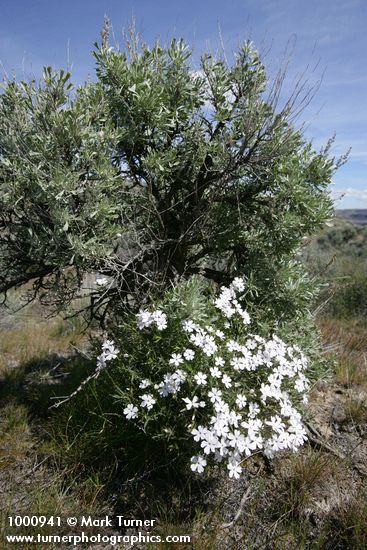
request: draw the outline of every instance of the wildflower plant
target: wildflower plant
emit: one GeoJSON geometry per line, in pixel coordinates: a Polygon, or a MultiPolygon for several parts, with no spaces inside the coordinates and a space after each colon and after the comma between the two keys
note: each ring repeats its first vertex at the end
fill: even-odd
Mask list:
{"type": "MultiPolygon", "coordinates": [[[[125,387],[115,383],[115,399],[122,405],[120,413],[126,423],[131,424],[140,436],[168,442],[168,446],[186,460],[193,472],[203,473],[207,467],[218,463],[225,467],[230,478],[238,479],[242,472],[244,461],[253,454],[261,452],[270,457],[285,449],[295,451],[306,441],[306,432],[302,422],[300,405],[306,401],[309,382],[305,374],[308,366],[307,358],[296,345],[288,345],[275,334],[267,338],[253,332],[251,319],[243,304],[246,287],[244,279],[236,277],[228,287],[222,287],[218,296],[207,301],[208,316],[200,320],[182,317],[182,313],[175,316],[173,311],[166,313],[163,308],[142,310],[136,315],[135,324],[138,337],[142,338],[139,365],[134,369],[128,368],[129,354],[120,360],[119,367],[124,373],[125,387]]],[[[103,343],[103,353],[116,354],[116,349],[112,342],[103,343]]]]}

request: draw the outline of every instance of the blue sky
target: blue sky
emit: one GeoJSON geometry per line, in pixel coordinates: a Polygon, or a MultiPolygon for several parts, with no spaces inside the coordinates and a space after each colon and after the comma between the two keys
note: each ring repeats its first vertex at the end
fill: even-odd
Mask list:
{"type": "Polygon", "coordinates": [[[122,29],[127,27],[132,16],[136,18],[136,25],[148,44],[160,36],[163,41],[173,36],[181,36],[194,46],[197,58],[206,47],[217,49],[220,33],[228,59],[241,41],[250,37],[264,54],[270,75],[274,74],[284,56],[286,45],[292,52],[285,90],[291,90],[294,79],[305,71],[311,85],[322,77],[322,83],[312,103],[302,114],[302,119],[306,124],[306,135],[314,140],[315,147],[321,146],[335,131],[336,141],[333,151],[338,154],[352,147],[349,160],[334,177],[334,194],[337,208],[367,208],[367,0],[187,0],[183,1],[153,0],[0,0],[0,63],[9,76],[15,73],[19,79],[32,74],[39,75],[43,65],[52,65],[59,68],[68,66],[72,68],[74,82],[79,83],[94,75],[93,60],[90,54],[93,42],[98,39],[105,13],[111,18],[115,40],[122,43],[122,29]]]}

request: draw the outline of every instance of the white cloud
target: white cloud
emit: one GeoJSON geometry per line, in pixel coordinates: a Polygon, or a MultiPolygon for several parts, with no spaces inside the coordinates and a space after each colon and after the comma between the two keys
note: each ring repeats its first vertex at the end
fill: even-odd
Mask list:
{"type": "Polygon", "coordinates": [[[357,199],[363,201],[367,201],[367,188],[362,189],[350,187],[342,189],[334,189],[331,193],[332,198],[336,201],[349,198],[352,199],[357,199]]]}

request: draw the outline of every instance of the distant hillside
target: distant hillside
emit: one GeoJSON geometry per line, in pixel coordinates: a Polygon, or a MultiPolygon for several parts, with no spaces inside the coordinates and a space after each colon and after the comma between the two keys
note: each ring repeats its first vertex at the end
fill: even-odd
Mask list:
{"type": "Polygon", "coordinates": [[[336,216],[345,219],[353,223],[358,224],[367,224],[367,209],[341,209],[336,211],[336,216]]]}

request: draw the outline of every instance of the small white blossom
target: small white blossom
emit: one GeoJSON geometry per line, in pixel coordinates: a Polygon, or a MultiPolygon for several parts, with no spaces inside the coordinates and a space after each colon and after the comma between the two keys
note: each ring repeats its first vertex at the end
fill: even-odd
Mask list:
{"type": "Polygon", "coordinates": [[[205,437],[206,438],[202,440],[201,445],[205,454],[215,453],[216,450],[219,444],[219,441],[217,437],[212,433],[208,431],[205,437]]]}
{"type": "Polygon", "coordinates": [[[116,358],[119,354],[119,350],[115,346],[114,341],[105,339],[102,345],[102,352],[97,358],[97,369],[100,370],[106,367],[108,362],[116,358]]]}
{"type": "Polygon", "coordinates": [[[128,404],[130,405],[127,405],[123,412],[127,419],[133,419],[137,417],[138,409],[137,407],[132,404],[128,404]]]}
{"type": "Polygon", "coordinates": [[[167,326],[167,317],[165,313],[160,310],[157,310],[152,313],[152,318],[154,322],[155,322],[157,327],[160,331],[164,330],[167,326]]]}
{"type": "Polygon", "coordinates": [[[137,315],[137,325],[140,330],[145,329],[143,328],[148,327],[152,324],[153,320],[152,314],[149,311],[145,310],[140,310],[138,314],[137,315]]]}
{"type": "Polygon", "coordinates": [[[196,328],[196,324],[191,320],[186,320],[182,322],[183,329],[185,332],[192,333],[196,328]]]}
{"type": "Polygon", "coordinates": [[[207,428],[202,427],[204,426],[199,425],[197,428],[192,430],[191,433],[194,437],[194,441],[198,442],[199,441],[203,440],[206,436],[208,431],[207,428]]]}
{"type": "Polygon", "coordinates": [[[207,375],[199,371],[194,377],[195,381],[196,381],[197,385],[207,385],[207,375]]]}
{"type": "Polygon", "coordinates": [[[219,367],[211,367],[210,369],[210,373],[212,377],[217,378],[221,378],[222,374],[222,372],[217,368],[219,367]]]}
{"type": "Polygon", "coordinates": [[[191,401],[189,398],[183,398],[183,400],[186,404],[186,409],[188,410],[200,408],[204,408],[205,406],[205,402],[203,401],[199,401],[198,397],[196,396],[195,395],[191,401]]]}
{"type": "Polygon", "coordinates": [[[207,462],[205,458],[200,456],[193,456],[191,459],[191,470],[195,472],[202,473],[204,472],[204,469],[207,464],[207,462]]]}
{"type": "Polygon", "coordinates": [[[142,402],[141,403],[141,407],[143,408],[147,408],[147,410],[151,410],[156,402],[156,401],[152,395],[150,394],[143,394],[140,398],[142,402]]]}
{"type": "Polygon", "coordinates": [[[184,358],[188,361],[190,361],[194,359],[195,353],[194,351],[190,349],[186,349],[183,354],[184,358]]]}
{"type": "Polygon", "coordinates": [[[213,388],[212,390],[208,392],[208,397],[209,397],[211,402],[213,403],[217,402],[221,399],[222,393],[222,391],[221,390],[217,388],[213,388]]]}
{"type": "Polygon", "coordinates": [[[187,376],[185,372],[181,369],[178,369],[173,373],[172,378],[179,383],[183,383],[186,380],[187,376]]]}
{"type": "Polygon", "coordinates": [[[175,366],[179,366],[183,361],[182,355],[177,353],[173,353],[170,358],[169,363],[175,365],[175,366]]]}
{"type": "Polygon", "coordinates": [[[228,375],[224,374],[222,377],[221,381],[225,386],[227,389],[231,387],[232,385],[232,380],[228,375]]]}
{"type": "Polygon", "coordinates": [[[240,277],[236,277],[232,282],[231,286],[237,291],[242,292],[244,291],[245,287],[245,283],[244,279],[240,277]]]}
{"type": "Polygon", "coordinates": [[[227,466],[227,467],[229,471],[229,476],[230,478],[239,479],[242,471],[242,469],[239,463],[233,462],[229,462],[227,466]]]}
{"type": "Polygon", "coordinates": [[[236,403],[239,408],[241,409],[245,408],[247,403],[247,399],[245,395],[239,394],[236,399],[236,403]]]}

